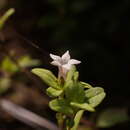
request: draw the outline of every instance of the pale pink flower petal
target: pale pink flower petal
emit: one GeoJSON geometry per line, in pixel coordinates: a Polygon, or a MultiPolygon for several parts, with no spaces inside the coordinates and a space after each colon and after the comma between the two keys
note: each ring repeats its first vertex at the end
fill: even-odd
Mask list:
{"type": "Polygon", "coordinates": [[[76,64],[80,64],[81,62],[81,61],[73,59],[70,59],[68,62],[68,64],[72,64],[70,65],[76,64]]]}
{"type": "Polygon", "coordinates": [[[52,61],[51,64],[55,66],[61,66],[61,64],[57,61],[52,61]]]}
{"type": "Polygon", "coordinates": [[[66,51],[62,56],[62,57],[56,55],[50,54],[50,57],[54,60],[50,63],[53,64],[51,65],[58,66],[59,70],[59,77],[63,77],[65,80],[67,72],[71,69],[72,65],[76,64],[80,64],[81,62],[75,59],[70,59],[70,56],[69,51],[66,51]]]}
{"type": "Polygon", "coordinates": [[[53,54],[50,54],[50,57],[55,61],[60,61],[61,59],[61,57],[53,54]]]}
{"type": "Polygon", "coordinates": [[[62,59],[64,63],[68,62],[70,60],[70,56],[69,51],[67,51],[62,55],[62,59]]]}
{"type": "Polygon", "coordinates": [[[66,64],[62,66],[64,69],[69,70],[70,70],[70,69],[72,65],[70,64],[66,64]]]}

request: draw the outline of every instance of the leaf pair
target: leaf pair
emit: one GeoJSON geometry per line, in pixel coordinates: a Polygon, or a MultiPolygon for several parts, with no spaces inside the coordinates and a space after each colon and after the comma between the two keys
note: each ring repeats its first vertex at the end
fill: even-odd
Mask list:
{"type": "Polygon", "coordinates": [[[50,100],[49,106],[50,106],[52,110],[66,114],[73,114],[77,112],[79,110],[85,110],[93,112],[96,110],[94,108],[100,104],[106,95],[103,89],[104,88],[96,87],[94,88],[90,85],[86,83],[78,81],[78,77],[79,75],[74,65],[68,73],[65,81],[64,86],[61,87],[60,83],[59,83],[57,78],[55,77],[51,71],[44,69],[37,68],[32,70],[32,72],[40,77],[49,87],[47,90],[47,94],[51,97],[58,97],[62,94],[62,98],[55,99],[51,101],[50,100]],[[86,89],[87,87],[87,91],[86,89]]]}

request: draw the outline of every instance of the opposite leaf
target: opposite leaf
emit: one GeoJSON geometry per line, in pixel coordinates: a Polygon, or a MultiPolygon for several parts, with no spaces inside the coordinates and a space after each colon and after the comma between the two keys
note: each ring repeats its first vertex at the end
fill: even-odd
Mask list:
{"type": "Polygon", "coordinates": [[[32,73],[33,73],[40,77],[47,85],[56,89],[60,89],[60,87],[58,83],[57,79],[53,74],[52,72],[46,69],[36,68],[34,69],[32,69],[32,73]]]}
{"type": "Polygon", "coordinates": [[[76,107],[80,109],[92,112],[96,111],[95,110],[95,109],[87,103],[83,103],[81,104],[73,102],[71,102],[70,105],[74,107],[76,107]]]}
{"type": "Polygon", "coordinates": [[[55,99],[49,102],[49,104],[50,108],[55,111],[69,115],[69,114],[73,114],[73,110],[72,109],[69,105],[67,101],[64,99],[55,99]]]}
{"type": "Polygon", "coordinates": [[[46,91],[49,96],[52,97],[57,97],[61,95],[63,91],[64,90],[58,90],[51,87],[49,87],[46,91]]]}
{"type": "Polygon", "coordinates": [[[106,95],[105,92],[102,92],[102,93],[89,99],[88,100],[89,104],[93,107],[96,107],[97,106],[102,102],[106,95]]]}
{"type": "Polygon", "coordinates": [[[99,105],[105,97],[106,95],[103,88],[97,87],[93,88],[91,88],[85,91],[85,95],[89,104],[93,107],[95,107],[99,105]]]}

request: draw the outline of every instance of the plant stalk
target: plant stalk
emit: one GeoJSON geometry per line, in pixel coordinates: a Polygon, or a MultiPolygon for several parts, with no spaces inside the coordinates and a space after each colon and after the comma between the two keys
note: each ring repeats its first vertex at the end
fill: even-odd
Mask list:
{"type": "Polygon", "coordinates": [[[80,122],[80,118],[81,119],[84,112],[84,110],[79,110],[76,114],[74,120],[74,126],[69,130],[77,130],[78,126],[80,122]]]}

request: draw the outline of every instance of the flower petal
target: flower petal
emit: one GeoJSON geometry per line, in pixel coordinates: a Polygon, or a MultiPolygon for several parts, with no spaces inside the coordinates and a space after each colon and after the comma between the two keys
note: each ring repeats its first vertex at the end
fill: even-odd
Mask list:
{"type": "Polygon", "coordinates": [[[68,64],[72,64],[70,65],[76,64],[80,64],[81,62],[81,61],[73,59],[69,60],[68,64]]]}
{"type": "Polygon", "coordinates": [[[53,54],[50,54],[50,56],[53,60],[60,61],[61,59],[61,57],[53,54]]]}
{"type": "Polygon", "coordinates": [[[70,64],[64,64],[66,65],[62,65],[62,69],[63,68],[67,70],[70,70],[72,65],[70,64]]]}
{"type": "Polygon", "coordinates": [[[51,64],[55,66],[61,66],[61,64],[57,61],[52,61],[51,64]]]}
{"type": "Polygon", "coordinates": [[[70,56],[69,51],[67,51],[62,55],[62,59],[64,63],[66,63],[70,60],[70,56]]]}

